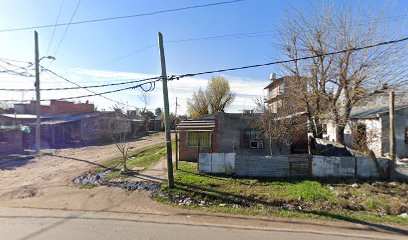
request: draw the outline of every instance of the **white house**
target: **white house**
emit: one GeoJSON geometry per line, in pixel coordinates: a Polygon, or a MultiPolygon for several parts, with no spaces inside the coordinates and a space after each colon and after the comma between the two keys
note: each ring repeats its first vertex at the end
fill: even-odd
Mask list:
{"type": "MultiPolygon", "coordinates": [[[[351,112],[349,122],[346,126],[345,133],[345,140],[346,146],[355,149],[367,148],[373,151],[378,156],[383,156],[384,154],[389,152],[389,110],[388,105],[382,104],[384,105],[364,106],[354,107],[351,112]]],[[[397,104],[395,107],[395,125],[396,153],[399,158],[408,158],[408,104],[397,104]]],[[[333,120],[325,119],[323,126],[324,138],[334,141],[336,138],[336,126],[333,120]]]]}

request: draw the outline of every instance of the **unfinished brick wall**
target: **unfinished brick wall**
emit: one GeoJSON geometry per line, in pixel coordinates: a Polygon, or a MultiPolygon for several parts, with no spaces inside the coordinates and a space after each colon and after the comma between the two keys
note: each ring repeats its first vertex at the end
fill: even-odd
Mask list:
{"type": "Polygon", "coordinates": [[[55,101],[51,101],[50,107],[53,114],[62,114],[67,113],[72,114],[81,113],[85,113],[94,112],[94,104],[84,103],[76,103],[65,101],[59,101],[53,100],[55,101]]]}
{"type": "MultiPolygon", "coordinates": [[[[50,106],[41,105],[40,110],[41,108],[41,114],[70,114],[85,113],[94,112],[94,104],[84,103],[77,103],[66,101],[60,101],[55,100],[51,101],[50,106]]],[[[36,114],[36,105],[35,101],[32,101],[28,104],[15,104],[14,108],[16,113],[21,114],[36,114]]]]}

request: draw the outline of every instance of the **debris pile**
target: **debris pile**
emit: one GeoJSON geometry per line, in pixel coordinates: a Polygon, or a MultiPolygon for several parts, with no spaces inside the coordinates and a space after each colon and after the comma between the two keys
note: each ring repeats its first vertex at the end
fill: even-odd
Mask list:
{"type": "Polygon", "coordinates": [[[113,171],[107,170],[96,174],[87,173],[76,178],[72,181],[76,185],[91,185],[100,186],[115,187],[127,190],[127,191],[144,190],[150,191],[156,194],[163,194],[161,190],[161,184],[153,181],[124,181],[120,180],[110,181],[105,178],[113,171]]]}

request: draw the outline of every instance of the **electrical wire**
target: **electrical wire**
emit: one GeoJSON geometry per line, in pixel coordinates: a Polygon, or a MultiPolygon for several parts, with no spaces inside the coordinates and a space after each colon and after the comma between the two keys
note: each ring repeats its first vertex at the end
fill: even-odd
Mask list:
{"type": "MultiPolygon", "coordinates": [[[[278,35],[277,33],[273,33],[273,31],[263,31],[259,32],[251,32],[232,34],[219,35],[203,37],[194,38],[180,39],[164,41],[166,43],[176,43],[187,42],[205,40],[229,39],[241,39],[245,38],[262,37],[270,36],[274,35],[278,35]]],[[[124,59],[134,55],[138,53],[149,49],[157,45],[158,44],[152,44],[147,46],[131,52],[122,56],[106,62],[106,64],[110,64],[124,59]]]]}
{"type": "Polygon", "coordinates": [[[246,1],[248,0],[232,0],[230,1],[225,1],[206,4],[189,6],[185,7],[169,9],[162,10],[145,13],[136,14],[104,18],[78,21],[67,23],[51,24],[34,26],[14,28],[0,29],[0,33],[3,32],[7,32],[27,30],[40,29],[45,28],[58,27],[70,25],[74,25],[90,23],[101,22],[115,20],[131,18],[139,17],[148,16],[167,13],[187,10],[192,9],[203,8],[234,3],[246,1]]]}
{"type": "MultiPolygon", "coordinates": [[[[46,53],[48,53],[45,55],[48,55],[50,48],[52,44],[53,39],[55,34],[56,29],[56,25],[53,29],[52,33],[47,49],[46,53]]],[[[62,0],[60,5],[58,14],[56,19],[56,23],[54,24],[58,24],[59,20],[62,10],[65,0],[62,0]]]]}
{"type": "Polygon", "coordinates": [[[238,67],[229,68],[202,72],[192,73],[180,75],[174,75],[169,78],[169,80],[179,79],[179,78],[196,76],[199,75],[218,73],[230,71],[242,70],[244,69],[261,67],[279,64],[297,61],[310,59],[325,56],[327,56],[339,54],[353,51],[357,51],[376,47],[402,42],[408,40],[408,36],[400,39],[388,41],[366,46],[347,49],[338,51],[321,54],[305,57],[280,61],[277,61],[260,64],[250,65],[238,67]]]}
{"type": "MultiPolygon", "coordinates": [[[[81,0],[78,0],[77,4],[72,15],[68,24],[66,27],[61,39],[57,47],[52,56],[56,57],[56,55],[61,46],[64,39],[70,26],[72,23],[78,9],[81,2],[81,0]]],[[[50,66],[51,64],[53,62],[50,62],[50,66]]]]}
{"type": "MultiPolygon", "coordinates": [[[[113,90],[99,93],[93,92],[93,94],[84,95],[80,96],[66,97],[62,98],[50,99],[42,99],[39,101],[44,101],[63,100],[77,99],[81,98],[99,96],[104,97],[106,97],[102,95],[118,92],[133,89],[139,88],[144,85],[148,84],[152,84],[154,82],[161,81],[161,78],[148,82],[142,83],[137,85],[124,88],[118,89],[113,90]]],[[[0,100],[0,102],[28,102],[32,100],[11,100],[5,99],[7,100],[0,100]]],[[[123,105],[127,105],[126,104],[115,101],[116,102],[119,104],[123,105]]],[[[71,82],[74,84],[77,84],[75,83],[71,82]]]]}
{"type": "MultiPolygon", "coordinates": [[[[75,85],[79,88],[83,89],[93,94],[95,94],[99,96],[115,103],[118,104],[125,106],[136,108],[138,107],[134,106],[123,103],[120,102],[107,97],[99,94],[80,85],[66,78],[61,76],[54,72],[50,70],[45,70],[64,80],[70,83],[75,85]]],[[[155,77],[157,78],[153,78],[147,79],[148,80],[153,79],[160,79],[158,80],[162,79],[160,78],[155,77]]],[[[142,87],[145,83],[143,83],[139,86],[142,88],[142,87]]],[[[150,82],[146,82],[146,85],[148,83],[150,82]]],[[[145,78],[144,82],[145,81],[147,80],[145,78]]],[[[139,82],[141,81],[139,80],[138,80],[139,82]]],[[[118,85],[117,83],[116,85],[118,85]]],[[[125,90],[127,90],[126,88],[125,90]]],[[[63,100],[65,100],[64,98],[63,100]]]]}
{"type": "MultiPolygon", "coordinates": [[[[161,77],[152,77],[150,78],[141,79],[124,82],[116,83],[105,84],[99,85],[81,86],[77,85],[77,87],[68,87],[50,88],[46,88],[40,90],[42,91],[52,91],[69,90],[80,89],[97,88],[115,86],[120,85],[124,85],[134,83],[143,82],[145,81],[158,79],[161,77]]],[[[54,75],[68,82],[76,85],[77,84],[68,79],[56,73],[51,70],[43,68],[45,69],[42,70],[49,72],[54,75]]],[[[35,91],[35,89],[11,89],[9,88],[5,89],[1,89],[0,87],[0,91],[24,91],[22,92],[31,91],[35,91]]],[[[151,86],[148,90],[145,91],[149,91],[154,90],[155,86],[151,86]]]]}

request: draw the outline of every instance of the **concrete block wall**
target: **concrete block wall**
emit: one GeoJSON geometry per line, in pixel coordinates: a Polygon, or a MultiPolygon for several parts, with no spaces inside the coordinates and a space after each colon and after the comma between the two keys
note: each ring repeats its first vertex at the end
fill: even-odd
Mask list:
{"type": "Polygon", "coordinates": [[[236,157],[235,153],[200,153],[199,156],[199,170],[200,172],[209,173],[223,173],[230,174],[234,173],[235,169],[235,157],[236,157]]]}

